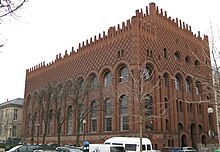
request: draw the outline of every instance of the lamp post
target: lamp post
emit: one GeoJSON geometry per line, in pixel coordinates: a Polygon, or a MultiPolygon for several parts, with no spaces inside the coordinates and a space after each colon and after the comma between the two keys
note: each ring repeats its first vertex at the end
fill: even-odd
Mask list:
{"type": "Polygon", "coordinates": [[[40,124],[37,124],[37,146],[39,143],[39,128],[40,124]]]}
{"type": "Polygon", "coordinates": [[[212,118],[213,108],[209,107],[208,109],[209,123],[209,129],[208,133],[211,140],[211,142],[214,137],[214,132],[212,126],[212,122],[213,124],[212,118]]]}
{"type": "Polygon", "coordinates": [[[83,143],[85,140],[85,130],[86,120],[84,118],[83,123],[83,143]]]}

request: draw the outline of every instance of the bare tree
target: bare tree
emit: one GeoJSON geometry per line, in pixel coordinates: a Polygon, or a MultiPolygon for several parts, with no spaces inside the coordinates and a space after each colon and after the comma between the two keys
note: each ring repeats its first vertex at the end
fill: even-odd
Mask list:
{"type": "MultiPolygon", "coordinates": [[[[20,9],[24,4],[24,3],[28,1],[26,0],[0,0],[0,24],[2,24],[5,19],[6,21],[6,17],[16,17],[16,11],[20,9]]],[[[4,44],[5,42],[2,43],[1,41],[0,47],[4,46],[4,44]]],[[[0,34],[1,38],[0,39],[2,39],[1,32],[0,34]]]]}

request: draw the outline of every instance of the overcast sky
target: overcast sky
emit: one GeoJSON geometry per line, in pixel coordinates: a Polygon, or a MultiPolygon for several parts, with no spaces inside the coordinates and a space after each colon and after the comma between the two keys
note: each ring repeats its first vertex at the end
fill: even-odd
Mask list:
{"type": "Polygon", "coordinates": [[[8,99],[11,100],[15,98],[24,98],[25,76],[26,70],[44,61],[47,63],[55,60],[56,54],[60,53],[63,55],[66,49],[70,53],[71,47],[78,48],[78,44],[87,39],[94,38],[94,35],[107,31],[110,26],[116,26],[120,24],[135,15],[135,9],[143,9],[144,12],[149,3],[155,2],[157,6],[167,11],[168,16],[175,19],[177,17],[186,23],[192,26],[193,32],[197,34],[199,30],[203,34],[210,34],[210,21],[211,21],[216,37],[216,43],[220,41],[218,34],[219,32],[217,26],[220,26],[220,20],[219,16],[220,12],[219,8],[220,4],[219,0],[154,0],[151,1],[147,0],[82,0],[78,1],[72,0],[29,0],[21,11],[19,11],[19,18],[4,23],[0,25],[1,36],[3,35],[7,40],[5,46],[0,49],[0,75],[0,103],[4,102],[8,99]]]}

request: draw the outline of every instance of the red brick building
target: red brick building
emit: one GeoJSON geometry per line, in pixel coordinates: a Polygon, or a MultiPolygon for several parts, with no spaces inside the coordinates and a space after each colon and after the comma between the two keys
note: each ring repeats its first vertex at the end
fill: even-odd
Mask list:
{"type": "Polygon", "coordinates": [[[57,118],[52,114],[58,106],[61,110],[60,115],[67,116],[61,127],[61,144],[74,144],[76,141],[76,133],[78,128],[80,135],[79,140],[87,139],[92,143],[101,143],[106,139],[113,136],[139,136],[141,128],[143,137],[150,138],[155,148],[160,149],[165,146],[178,146],[191,145],[195,148],[197,143],[209,144],[212,141],[217,142],[216,109],[212,103],[214,95],[210,86],[211,82],[210,53],[208,43],[208,36],[201,37],[199,31],[197,36],[191,31],[191,27],[177,19],[172,19],[161,9],[159,10],[154,3],[150,3],[145,12],[137,10],[135,16],[120,25],[109,28],[107,33],[100,34],[82,43],[76,51],[73,48],[69,55],[66,51],[64,56],[57,55],[56,60],[48,64],[42,63],[26,71],[26,77],[24,111],[24,135],[26,142],[42,142],[43,131],[47,123],[46,134],[46,143],[57,143],[57,118]],[[81,112],[77,106],[76,89],[74,82],[88,82],[88,91],[81,102],[84,109],[91,109],[80,122],[76,120],[76,115],[80,116],[81,112]],[[43,115],[46,111],[41,109],[47,105],[50,100],[50,106],[45,109],[49,110],[50,116],[48,123],[45,122],[43,115]],[[207,109],[211,107],[214,110],[212,115],[208,113],[207,109]],[[214,131],[214,137],[210,138],[209,130],[214,131]],[[56,93],[50,93],[55,90],[49,88],[57,88],[56,93]]]}

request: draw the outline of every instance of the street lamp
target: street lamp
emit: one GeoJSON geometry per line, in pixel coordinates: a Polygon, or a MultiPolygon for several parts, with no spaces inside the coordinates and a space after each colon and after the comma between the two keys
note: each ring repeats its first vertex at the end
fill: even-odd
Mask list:
{"type": "Polygon", "coordinates": [[[208,109],[209,123],[209,128],[210,130],[208,132],[210,138],[212,139],[214,136],[214,132],[212,126],[212,122],[213,124],[212,119],[213,108],[209,107],[208,109]]]}
{"type": "Polygon", "coordinates": [[[84,118],[83,123],[83,143],[85,140],[85,130],[86,120],[84,118]]]}
{"type": "Polygon", "coordinates": [[[39,128],[40,124],[37,124],[37,146],[39,143],[39,128]]]}

